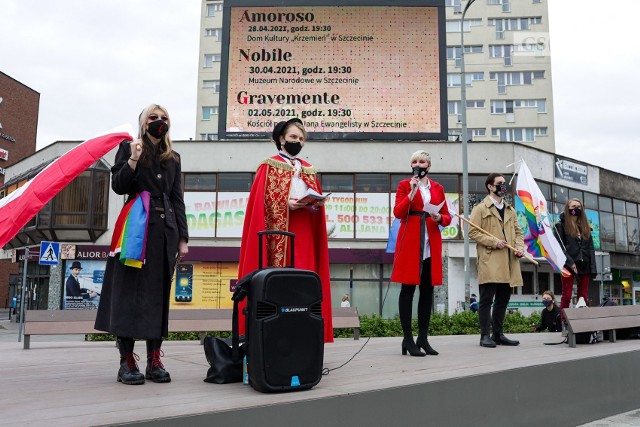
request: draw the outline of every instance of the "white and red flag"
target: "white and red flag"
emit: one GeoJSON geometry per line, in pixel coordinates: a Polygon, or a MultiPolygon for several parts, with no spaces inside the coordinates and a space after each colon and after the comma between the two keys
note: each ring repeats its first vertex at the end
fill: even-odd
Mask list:
{"type": "Polygon", "coordinates": [[[51,163],[33,178],[6,197],[0,200],[0,248],[4,247],[24,226],[36,214],[71,181],[124,140],[133,140],[131,135],[133,128],[129,125],[125,125],[81,143],[51,163]]]}

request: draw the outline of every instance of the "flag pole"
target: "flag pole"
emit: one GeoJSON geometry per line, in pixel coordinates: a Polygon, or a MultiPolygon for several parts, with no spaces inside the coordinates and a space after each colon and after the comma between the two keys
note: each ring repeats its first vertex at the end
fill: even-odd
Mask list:
{"type": "MultiPolygon", "coordinates": [[[[453,212],[455,216],[469,224],[471,226],[477,229],[487,236],[492,237],[498,240],[502,240],[492,234],[477,225],[471,221],[465,218],[454,212],[453,212]]],[[[540,264],[525,251],[524,250],[524,257],[535,265],[539,265],[540,264]]],[[[505,246],[513,251],[517,252],[517,249],[507,243],[505,246]]]]}

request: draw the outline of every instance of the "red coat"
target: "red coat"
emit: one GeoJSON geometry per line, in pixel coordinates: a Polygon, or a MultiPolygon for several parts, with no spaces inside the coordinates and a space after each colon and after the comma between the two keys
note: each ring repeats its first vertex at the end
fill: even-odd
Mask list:
{"type": "MultiPolygon", "coordinates": [[[[295,268],[314,271],[319,275],[322,285],[322,313],[324,321],[324,342],[333,342],[332,315],[328,244],[324,206],[316,208],[302,208],[290,212],[288,204],[294,170],[292,166],[282,161],[279,155],[263,160],[257,171],[256,177],[252,186],[247,206],[241,244],[238,278],[242,278],[258,268],[258,241],[257,232],[265,230],[289,231],[295,234],[295,268]]],[[[266,236],[263,240],[263,267],[271,266],[284,267],[289,265],[289,240],[283,236],[266,236]]],[[[322,193],[313,165],[300,159],[302,166],[300,176],[310,188],[322,193]]],[[[240,333],[244,332],[244,317],[242,313],[243,301],[240,305],[240,333]]]]}
{"type": "MultiPolygon", "coordinates": [[[[411,190],[410,178],[400,182],[397,190],[394,211],[394,216],[402,221],[398,234],[395,253],[394,266],[391,277],[391,281],[409,285],[420,285],[420,273],[423,257],[423,250],[420,246],[421,216],[408,215],[410,211],[423,211],[424,203],[421,192],[417,190],[412,202],[408,197],[411,190]]],[[[428,215],[425,219],[431,254],[431,282],[433,286],[441,286],[443,281],[442,266],[442,239],[439,225],[448,226],[451,222],[451,218],[446,201],[443,186],[430,179],[431,204],[438,205],[445,201],[439,212],[442,217],[440,225],[428,215]]]]}

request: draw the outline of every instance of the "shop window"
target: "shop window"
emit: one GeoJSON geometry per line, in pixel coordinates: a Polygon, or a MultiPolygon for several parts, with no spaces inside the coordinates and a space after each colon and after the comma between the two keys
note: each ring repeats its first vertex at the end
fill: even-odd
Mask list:
{"type": "Polygon", "coordinates": [[[184,174],[184,191],[216,191],[216,174],[184,174]]]}
{"type": "Polygon", "coordinates": [[[459,176],[455,175],[434,174],[429,177],[443,186],[446,193],[456,193],[461,191],[459,184],[459,176]]]}
{"type": "Polygon", "coordinates": [[[613,213],[621,215],[625,215],[626,211],[625,206],[625,202],[621,200],[617,199],[613,199],[613,213]]]}
{"type": "Polygon", "coordinates": [[[599,208],[601,211],[608,212],[612,212],[612,199],[608,197],[602,196],[598,196],[599,208]]]}
{"type": "Polygon", "coordinates": [[[371,193],[389,193],[389,175],[385,174],[355,174],[356,186],[356,192],[371,193]]]}
{"type": "Polygon", "coordinates": [[[322,188],[324,192],[346,192],[354,190],[353,179],[353,175],[349,174],[338,175],[328,174],[322,174],[321,178],[322,188]]]}
{"type": "Polygon", "coordinates": [[[584,203],[583,192],[578,190],[572,189],[567,190],[569,191],[568,196],[569,194],[569,199],[573,199],[574,198],[579,200],[583,203],[584,203]]]}
{"type": "Polygon", "coordinates": [[[252,173],[218,173],[218,191],[238,191],[243,192],[250,191],[251,186],[252,182],[252,173]]]}
{"type": "Polygon", "coordinates": [[[623,215],[614,215],[615,233],[615,243],[616,251],[625,252],[628,250],[627,235],[627,217],[623,215]]]}
{"type": "Polygon", "coordinates": [[[568,189],[565,187],[557,185],[553,185],[553,199],[555,202],[563,205],[566,204],[569,198],[568,195],[568,189]]]}
{"type": "Polygon", "coordinates": [[[551,196],[551,185],[548,183],[537,181],[536,182],[540,190],[544,197],[547,202],[551,201],[552,197],[551,196]]]}
{"type": "Polygon", "coordinates": [[[614,218],[613,214],[605,212],[600,212],[600,229],[601,249],[604,251],[615,251],[615,243],[614,222],[614,218]]]}
{"type": "Polygon", "coordinates": [[[586,193],[585,191],[584,196],[584,207],[587,209],[598,210],[598,197],[596,194],[590,193],[586,193]]]}
{"type": "Polygon", "coordinates": [[[640,223],[638,218],[627,217],[627,232],[628,248],[628,252],[636,254],[640,253],[639,223],[640,223]]]}
{"type": "Polygon", "coordinates": [[[521,292],[522,295],[533,295],[534,293],[534,273],[529,271],[522,271],[523,285],[521,292]]]}

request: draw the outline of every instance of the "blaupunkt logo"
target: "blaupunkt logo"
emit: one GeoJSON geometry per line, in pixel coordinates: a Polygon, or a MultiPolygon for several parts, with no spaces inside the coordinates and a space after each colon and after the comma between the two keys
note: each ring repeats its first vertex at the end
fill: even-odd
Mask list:
{"type": "Polygon", "coordinates": [[[308,307],[282,307],[281,310],[282,313],[291,313],[308,312],[308,307]]]}

